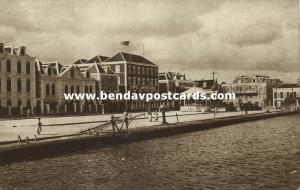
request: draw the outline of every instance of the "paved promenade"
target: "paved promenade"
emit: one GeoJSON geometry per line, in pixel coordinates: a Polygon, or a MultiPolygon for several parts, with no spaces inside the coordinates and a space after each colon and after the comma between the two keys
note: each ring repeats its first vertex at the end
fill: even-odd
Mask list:
{"type": "MultiPolygon", "coordinates": [[[[43,126],[41,134],[36,136],[39,138],[51,137],[55,137],[79,133],[82,130],[88,129],[99,125],[105,123],[102,121],[110,120],[111,115],[95,115],[91,116],[83,116],[61,117],[41,117],[41,121],[43,125],[52,125],[50,126],[43,126]],[[89,122],[95,122],[97,123],[80,124],[64,125],[59,125],[62,124],[72,123],[89,122]]],[[[13,141],[17,140],[17,136],[20,135],[22,139],[27,137],[32,138],[36,135],[37,119],[22,119],[20,120],[4,120],[0,121],[0,142],[13,141]]],[[[166,116],[170,116],[178,113],[179,117],[178,116],[179,122],[183,122],[199,120],[210,119],[214,118],[214,113],[208,113],[202,114],[198,112],[189,112],[171,111],[166,113],[166,116]]],[[[160,125],[162,121],[161,117],[159,118],[159,122],[154,122],[154,117],[151,123],[148,118],[144,118],[144,116],[140,116],[139,119],[132,121],[129,127],[129,130],[133,128],[148,126],[160,125]]],[[[241,111],[237,112],[221,112],[217,113],[215,117],[217,118],[233,116],[242,115],[241,111]]],[[[167,123],[175,123],[178,121],[174,115],[173,117],[167,117],[167,123]]],[[[249,114],[261,113],[266,111],[250,111],[249,114]]],[[[133,116],[137,115],[141,115],[141,113],[133,113],[133,116]]],[[[107,126],[107,130],[111,130],[111,125],[107,126]]],[[[116,116],[122,116],[122,114],[113,114],[116,116]]],[[[161,116],[161,113],[158,114],[161,116]]]]}

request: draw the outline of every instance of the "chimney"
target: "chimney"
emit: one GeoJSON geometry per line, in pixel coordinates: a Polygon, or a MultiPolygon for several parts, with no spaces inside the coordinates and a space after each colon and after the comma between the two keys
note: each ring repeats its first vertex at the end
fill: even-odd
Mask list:
{"type": "Polygon", "coordinates": [[[25,46],[21,46],[20,49],[19,55],[24,56],[26,55],[26,47],[25,46]]]}

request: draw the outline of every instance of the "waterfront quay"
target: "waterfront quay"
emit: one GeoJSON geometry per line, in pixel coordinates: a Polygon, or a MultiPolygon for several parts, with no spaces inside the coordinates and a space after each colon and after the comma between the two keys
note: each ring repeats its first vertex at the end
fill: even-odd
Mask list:
{"type": "MultiPolygon", "coordinates": [[[[38,120],[37,118],[28,119],[6,120],[0,120],[0,146],[4,144],[9,144],[18,141],[18,134],[23,140],[27,137],[30,139],[35,139],[35,135],[39,140],[47,139],[56,140],[60,138],[66,138],[71,135],[75,135],[80,133],[81,131],[89,129],[100,125],[106,122],[110,121],[111,115],[100,115],[68,117],[41,117],[42,127],[42,132],[38,136],[36,131],[38,120]]],[[[166,112],[166,119],[169,124],[173,124],[179,122],[185,122],[194,121],[217,118],[222,118],[234,116],[238,116],[244,114],[240,111],[236,112],[226,112],[221,110],[215,114],[213,113],[187,112],[173,111],[166,112]],[[178,117],[175,117],[177,113],[178,117]]],[[[129,131],[133,129],[146,127],[151,126],[161,126],[162,119],[160,112],[158,122],[154,122],[154,117],[151,122],[146,114],[140,113],[132,113],[133,116],[140,116],[134,119],[133,119],[129,126],[129,131]]],[[[252,114],[263,113],[266,111],[249,111],[248,114],[250,115],[252,114]]],[[[110,125],[105,128],[103,132],[111,132],[112,127],[110,125]]],[[[124,114],[114,114],[115,117],[122,117],[124,114]]]]}
{"type": "MultiPolygon", "coordinates": [[[[102,148],[96,147],[75,152],[71,154],[61,154],[55,157],[26,161],[22,161],[0,166],[0,188],[5,189],[43,189],[47,188],[52,189],[147,189],[239,189],[247,190],[258,189],[264,190],[285,189],[298,189],[300,180],[299,123],[299,114],[289,115],[250,122],[238,123],[222,127],[180,134],[136,142],[115,145],[102,148]]],[[[69,145],[74,146],[74,142],[69,145]]]]}

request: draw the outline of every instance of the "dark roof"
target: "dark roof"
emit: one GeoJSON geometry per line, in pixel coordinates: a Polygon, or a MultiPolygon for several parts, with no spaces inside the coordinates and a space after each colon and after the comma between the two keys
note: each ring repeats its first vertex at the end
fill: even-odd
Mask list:
{"type": "Polygon", "coordinates": [[[86,62],[88,60],[84,59],[78,59],[78,60],[73,63],[76,64],[81,64],[86,62]]]}
{"type": "Polygon", "coordinates": [[[211,89],[212,88],[214,84],[214,80],[197,80],[193,81],[196,83],[196,86],[204,89],[211,89]],[[206,86],[204,84],[205,82],[206,86]]]}
{"type": "Polygon", "coordinates": [[[87,63],[96,63],[94,62],[98,63],[101,63],[108,59],[110,57],[98,55],[94,57],[86,62],[87,63]]]}
{"type": "Polygon", "coordinates": [[[285,83],[283,84],[282,84],[276,87],[277,88],[300,88],[300,85],[296,83],[285,83]]]}
{"type": "Polygon", "coordinates": [[[123,61],[127,61],[131,62],[142,63],[146,64],[155,65],[155,64],[142,56],[133,54],[131,54],[123,52],[120,52],[118,53],[112,57],[106,60],[105,62],[123,61]]]}

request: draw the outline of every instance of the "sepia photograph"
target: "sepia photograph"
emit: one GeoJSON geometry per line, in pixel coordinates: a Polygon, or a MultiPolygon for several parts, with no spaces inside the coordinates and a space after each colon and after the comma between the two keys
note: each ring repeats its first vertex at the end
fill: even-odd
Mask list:
{"type": "Polygon", "coordinates": [[[0,0],[0,190],[59,190],[63,189],[110,190],[207,190],[300,190],[300,0],[106,0],[0,0]]]}

